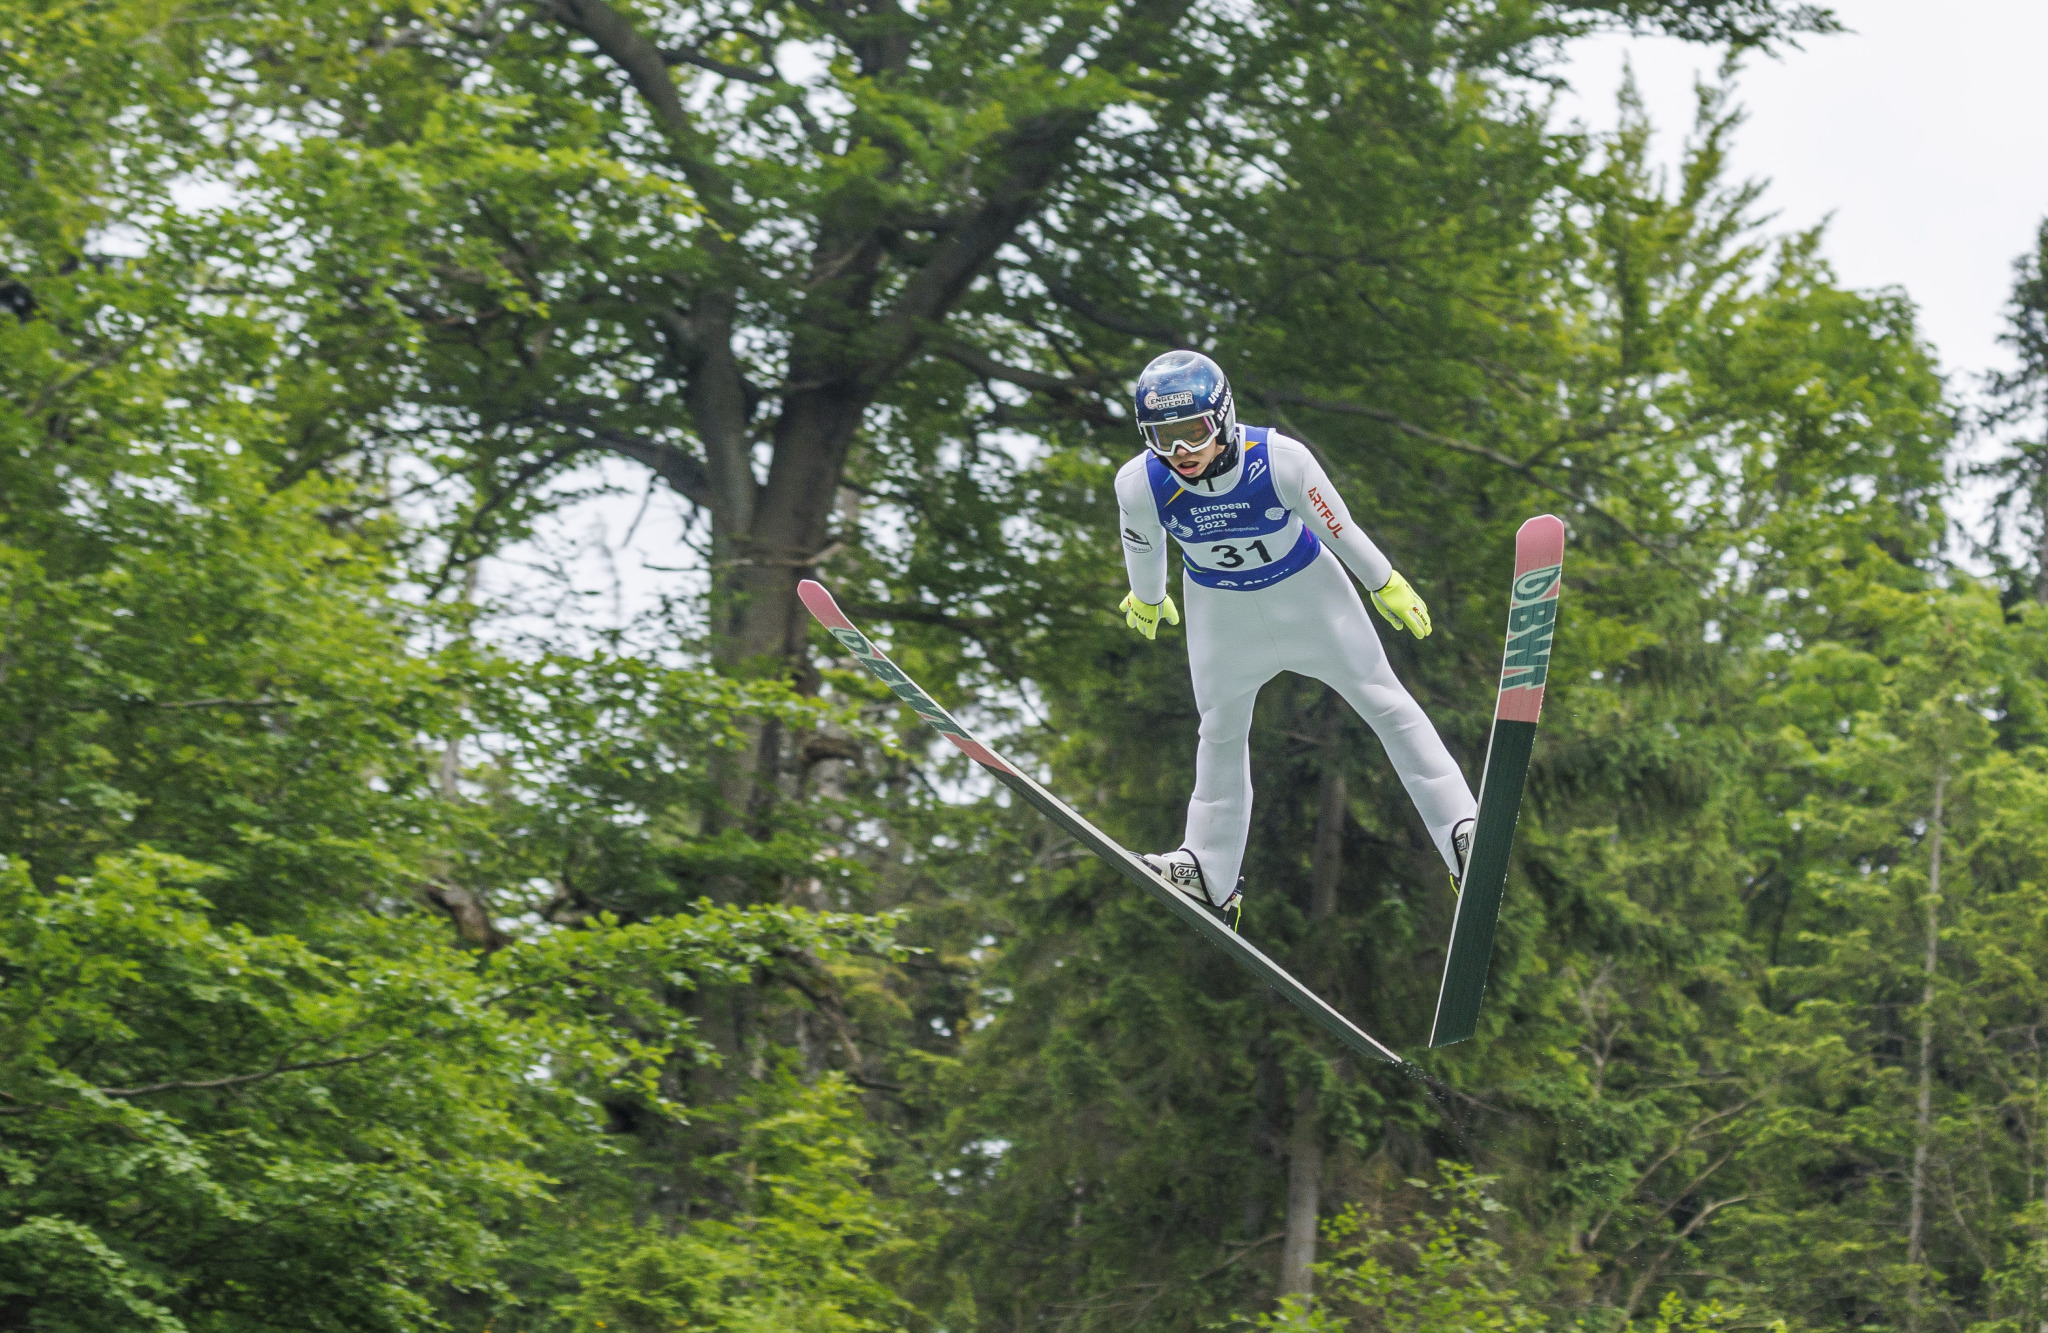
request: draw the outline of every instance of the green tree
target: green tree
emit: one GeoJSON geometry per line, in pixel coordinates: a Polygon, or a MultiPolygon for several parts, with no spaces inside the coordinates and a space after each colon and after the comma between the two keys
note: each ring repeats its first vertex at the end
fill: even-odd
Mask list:
{"type": "MultiPolygon", "coordinates": [[[[2032,434],[2048,423],[2048,220],[2037,234],[2035,250],[2016,259],[2008,326],[2000,340],[2016,354],[2017,367],[1991,374],[1989,386],[1991,401],[1981,426],[1994,432],[2018,428],[2032,434]]],[[[2025,567],[2011,568],[2014,553],[2005,548],[2004,538],[2028,541],[2033,564],[2030,592],[2035,601],[2048,601],[2048,494],[2048,473],[2043,470],[2048,447],[2041,439],[2023,435],[2008,442],[2008,452],[1977,470],[2002,484],[1996,507],[2000,520],[1993,528],[1986,551],[2018,588],[2029,574],[2025,567]]]]}
{"type": "MultiPolygon", "coordinates": [[[[1463,7],[1216,10],[1172,0],[1137,6],[620,5],[581,0],[537,6],[370,10],[284,5],[241,24],[223,58],[251,50],[246,96],[295,127],[248,187],[311,261],[285,277],[304,355],[325,366],[361,429],[292,431],[273,460],[285,476],[335,468],[398,437],[469,481],[447,555],[470,560],[534,510],[533,485],[593,450],[639,461],[710,517],[710,648],[721,665],[800,669],[807,655],[795,581],[856,537],[840,484],[880,469],[860,457],[893,454],[902,427],[939,411],[956,422],[1004,414],[1021,392],[1098,421],[1134,350],[1172,330],[1203,338],[1228,326],[1230,298],[1174,276],[1211,198],[1226,199],[1284,154],[1319,152],[1312,109],[1366,83],[1356,52],[1396,48],[1377,70],[1408,97],[1433,106],[1435,71],[1517,70],[1535,45],[1607,20],[1748,45],[1833,26],[1825,10],[1751,0],[1463,7]],[[1091,274],[1102,273],[1127,310],[1162,296],[1184,319],[1118,315],[1091,274]],[[1113,362],[1089,354],[1104,329],[1124,343],[1113,362]]],[[[727,792],[741,814],[758,793],[742,764],[727,792]]]]}
{"type": "MultiPolygon", "coordinates": [[[[40,889],[14,858],[4,865],[0,1087],[0,1156],[8,1186],[0,1214],[0,1307],[11,1327],[62,1329],[267,1328],[282,1307],[308,1328],[407,1329],[431,1322],[445,1290],[501,1295],[505,1221],[515,1209],[547,1199],[553,1182],[537,1165],[543,1156],[603,1155],[601,1098],[663,1108],[662,1073],[671,1060],[710,1054],[662,995],[784,949],[827,947],[849,924],[773,908],[675,915],[652,927],[600,926],[501,950],[480,970],[442,934],[409,921],[359,924],[349,953],[209,920],[204,867],[159,853],[103,858],[94,874],[40,889]]],[[[841,1192],[817,1206],[834,1217],[860,1215],[841,1192]]]]}
{"type": "MultiPolygon", "coordinates": [[[[1755,788],[1745,732],[1761,666],[1786,644],[1829,632],[1816,589],[1844,566],[1913,588],[1936,541],[1949,414],[1903,298],[1842,291],[1807,236],[1766,248],[1747,219],[1756,194],[1720,176],[1732,115],[1711,97],[1689,160],[1667,193],[1644,167],[1644,124],[1564,174],[1515,251],[1555,286],[1430,288],[1438,269],[1417,265],[1414,290],[1442,295],[1447,349],[1426,393],[1401,378],[1423,360],[1381,298],[1319,303],[1299,326],[1274,316],[1265,383],[1336,343],[1358,368],[1344,395],[1289,418],[1330,460],[1361,518],[1438,607],[1438,636],[1395,652],[1398,666],[1468,763],[1484,741],[1510,532],[1521,516],[1564,499],[1574,534],[1556,679],[1481,1040],[1432,1058],[1452,1091],[1347,1067],[1261,993],[1026,823],[1000,931],[1010,940],[994,972],[1005,1000],[961,1015],[982,1027],[943,1086],[955,1166],[983,1202],[954,1216],[941,1251],[1007,1319],[1046,1318],[1068,1327],[1182,1326],[1273,1291],[1292,1218],[1329,1210],[1442,1154],[1473,1156],[1530,1225],[1502,1242],[1531,1276],[1527,1299],[1604,1328],[1649,1315],[1740,1193],[1722,1157],[1756,1118],[1740,1021],[1761,993],[1745,905],[1755,788]],[[1528,310],[1541,296],[1544,318],[1488,322],[1468,311],[1528,310]],[[1405,414],[1371,407],[1380,380],[1406,396],[1405,414]]],[[[1451,903],[1374,745],[1314,692],[1274,683],[1255,729],[1254,936],[1401,1050],[1416,1048],[1426,1026],[1451,903]]],[[[1042,755],[1133,846],[1171,845],[1193,731],[1179,654],[1128,642],[1115,625],[982,617],[979,597],[942,629],[896,628],[897,641],[927,644],[966,629],[1003,670],[1047,690],[1042,755]]],[[[1114,545],[1104,533],[1108,459],[1079,441],[1022,477],[1024,492],[1063,496],[1057,555],[1096,607],[1113,601],[1114,545]]],[[[1058,606],[1062,562],[1015,560],[1035,606],[1058,606]]],[[[941,568],[954,534],[933,527],[926,571],[941,568]]]]}
{"type": "Polygon", "coordinates": [[[263,293],[229,289],[230,234],[169,206],[172,181],[241,170],[209,43],[217,16],[196,7],[10,8],[0,18],[7,82],[0,247],[0,1075],[0,1326],[51,1330],[267,1328],[284,1309],[308,1327],[361,1330],[543,1322],[621,1265],[604,1257],[673,1237],[677,1214],[700,1225],[696,1251],[723,1265],[780,1275],[831,1257],[806,1306],[826,1320],[889,1308],[864,1267],[888,1248],[894,1222],[866,1190],[841,1088],[752,1077],[765,1042],[722,1043],[742,1056],[722,1086],[708,1079],[721,1051],[692,1008],[819,1015],[889,951],[874,922],[801,907],[714,908],[701,894],[736,880],[806,876],[823,908],[856,867],[828,855],[798,806],[760,838],[722,839],[675,809],[701,810],[718,755],[767,723],[817,728],[828,712],[772,682],[750,685],[597,652],[513,655],[466,633],[475,609],[424,610],[403,584],[409,525],[361,515],[366,494],[335,478],[281,476],[270,459],[332,407],[330,369],[294,358],[263,293]],[[692,1148],[717,1166],[650,1217],[650,1166],[689,1178],[692,1148]],[[627,1149],[666,1138],[671,1160],[627,1149]]]}

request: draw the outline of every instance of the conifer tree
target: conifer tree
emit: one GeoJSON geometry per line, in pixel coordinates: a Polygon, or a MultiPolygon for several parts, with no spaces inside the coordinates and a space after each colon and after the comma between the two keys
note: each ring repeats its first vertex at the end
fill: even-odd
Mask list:
{"type": "MultiPolygon", "coordinates": [[[[2036,601],[2048,603],[2048,463],[2048,337],[2048,221],[2043,222],[2034,252],[2017,258],[2008,327],[1999,340],[2015,354],[2017,367],[1990,375],[1991,405],[1984,415],[1983,427],[1995,432],[2020,431],[2006,443],[2007,452],[1982,469],[2002,485],[1996,506],[2003,522],[1994,526],[1987,552],[2003,568],[2013,557],[2003,544],[2007,537],[2028,541],[2033,570],[2027,590],[2036,601]]],[[[2013,572],[2016,586],[2027,575],[2024,566],[2013,572]]]]}

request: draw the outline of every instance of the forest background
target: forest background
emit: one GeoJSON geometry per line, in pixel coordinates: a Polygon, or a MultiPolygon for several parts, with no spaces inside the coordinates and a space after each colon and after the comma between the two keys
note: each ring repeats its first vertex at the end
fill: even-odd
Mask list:
{"type": "Polygon", "coordinates": [[[1711,87],[1676,175],[1651,170],[1640,113],[1606,137],[1558,130],[1546,113],[1548,55],[1571,34],[1621,24],[1744,52],[1831,30],[1826,11],[1759,0],[1299,4],[1052,0],[954,4],[4,0],[0,113],[0,1330],[2037,1329],[2048,1327],[2048,749],[2048,247],[2017,259],[2008,372],[1972,407],[1937,375],[1904,295],[1844,290],[1812,234],[1768,240],[1723,154],[1739,118],[1711,87]],[[806,626],[794,581],[822,576],[904,664],[1132,847],[1173,843],[1195,737],[1182,653],[1125,631],[1109,477],[1135,447],[1122,398],[1137,367],[1175,344],[1209,349],[1237,379],[1244,414],[1308,441],[1436,614],[1436,635],[1389,649],[1468,770],[1484,745],[1513,529],[1530,512],[1561,512],[1572,535],[1555,671],[1480,1037],[1422,1053],[1451,894],[1371,735],[1317,684],[1276,680],[1258,712],[1250,935],[1419,1068],[1357,1065],[1033,816],[989,792],[806,626]],[[479,562],[533,532],[593,455],[623,460],[700,516],[661,611],[598,636],[511,614],[478,587],[479,562]],[[1945,512],[1973,466],[1998,492],[1990,527],[1957,536],[1945,512]]]}

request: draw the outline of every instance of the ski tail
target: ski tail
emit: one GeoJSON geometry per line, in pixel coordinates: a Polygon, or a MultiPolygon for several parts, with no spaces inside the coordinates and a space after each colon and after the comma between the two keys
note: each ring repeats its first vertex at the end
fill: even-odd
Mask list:
{"type": "Polygon", "coordinates": [[[1372,1060],[1401,1064],[1399,1057],[1348,1019],[1210,913],[1170,886],[1158,873],[974,735],[871,643],[840,609],[827,589],[813,580],[799,583],[799,598],[818,621],[870,672],[935,730],[1039,812],[1125,876],[1355,1052],[1372,1060]]]}
{"type": "Polygon", "coordinates": [[[1517,532],[1515,567],[1499,691],[1481,784],[1478,816],[1466,872],[1460,892],[1429,1046],[1437,1048],[1472,1037],[1482,1002],[1516,826],[1547,681],[1561,586],[1565,526],[1556,516],[1544,515],[1527,520],[1517,532]]]}

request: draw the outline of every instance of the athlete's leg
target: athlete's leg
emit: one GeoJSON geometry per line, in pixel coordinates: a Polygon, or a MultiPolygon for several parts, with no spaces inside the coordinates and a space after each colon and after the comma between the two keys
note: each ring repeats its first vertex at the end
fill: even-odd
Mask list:
{"type": "Polygon", "coordinates": [[[1314,564],[1257,596],[1271,598],[1265,611],[1288,646],[1286,667],[1330,684],[1374,730],[1454,878],[1458,861],[1450,840],[1457,824],[1476,816],[1477,803],[1465,779],[1420,705],[1398,680],[1355,586],[1335,557],[1325,550],[1314,564]]]}
{"type": "Polygon", "coordinates": [[[1257,594],[1211,589],[1183,580],[1190,667],[1200,722],[1194,791],[1189,804],[1183,845],[1196,855],[1212,894],[1225,894],[1234,886],[1241,869],[1248,836],[1253,794],[1249,758],[1249,731],[1259,688],[1281,669],[1257,594]]]}

